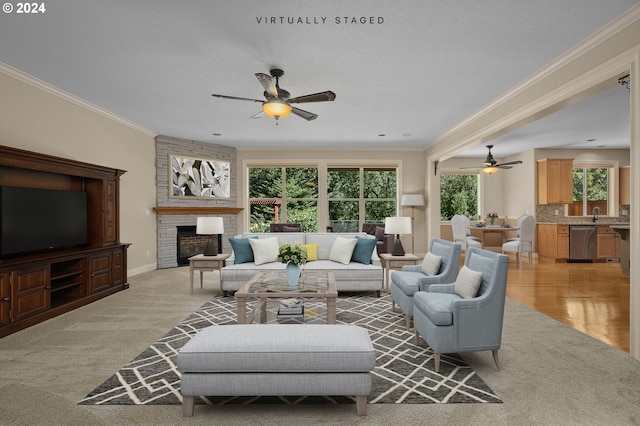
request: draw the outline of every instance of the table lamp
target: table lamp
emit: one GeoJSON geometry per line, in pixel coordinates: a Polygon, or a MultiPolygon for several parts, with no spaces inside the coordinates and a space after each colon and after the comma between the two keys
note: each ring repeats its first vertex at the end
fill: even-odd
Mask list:
{"type": "Polygon", "coordinates": [[[385,220],[385,233],[397,235],[396,236],[394,248],[392,254],[394,256],[404,256],[405,254],[400,238],[400,234],[411,234],[412,230],[410,217],[387,217],[385,220]]]}
{"type": "Polygon", "coordinates": [[[212,236],[222,234],[224,233],[223,217],[197,217],[196,234],[201,235],[207,235],[209,236],[204,253],[205,256],[216,256],[218,253],[218,248],[216,243],[214,243],[212,236]]]}

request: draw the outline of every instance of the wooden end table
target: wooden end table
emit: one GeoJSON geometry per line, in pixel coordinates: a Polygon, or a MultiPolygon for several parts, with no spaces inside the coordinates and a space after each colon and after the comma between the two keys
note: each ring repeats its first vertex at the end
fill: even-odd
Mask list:
{"type": "Polygon", "coordinates": [[[231,255],[221,253],[215,256],[205,256],[204,254],[200,254],[193,256],[188,259],[190,264],[190,290],[193,295],[194,271],[198,270],[200,273],[200,287],[203,288],[203,271],[213,271],[218,270],[219,272],[223,266],[224,268],[225,260],[231,255]]]}
{"type": "Polygon", "coordinates": [[[268,299],[280,300],[286,298],[321,299],[325,299],[327,307],[327,324],[336,324],[336,308],[337,294],[334,271],[303,269],[298,286],[289,286],[284,271],[262,271],[257,273],[234,294],[237,300],[237,324],[248,324],[252,323],[257,313],[261,313],[261,322],[266,321],[266,311],[268,299]],[[247,298],[259,298],[258,302],[253,310],[247,316],[247,298]]]}
{"type": "Polygon", "coordinates": [[[390,270],[400,270],[403,266],[408,265],[416,265],[420,263],[422,258],[414,254],[407,253],[403,256],[394,256],[390,253],[381,253],[379,255],[384,272],[383,289],[388,291],[390,287],[390,270]]]}

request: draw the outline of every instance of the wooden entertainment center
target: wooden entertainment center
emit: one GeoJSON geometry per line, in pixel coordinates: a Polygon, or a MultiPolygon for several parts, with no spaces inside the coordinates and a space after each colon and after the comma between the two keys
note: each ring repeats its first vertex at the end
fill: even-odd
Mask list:
{"type": "Polygon", "coordinates": [[[54,189],[87,192],[87,244],[76,247],[0,258],[0,338],[127,288],[127,249],[129,245],[119,242],[119,180],[125,171],[8,147],[0,146],[0,186],[54,189]]]}

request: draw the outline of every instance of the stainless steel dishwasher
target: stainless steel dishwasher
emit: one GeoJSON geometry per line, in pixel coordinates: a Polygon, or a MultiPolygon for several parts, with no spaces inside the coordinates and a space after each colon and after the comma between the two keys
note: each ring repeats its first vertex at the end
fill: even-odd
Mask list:
{"type": "Polygon", "coordinates": [[[569,255],[568,262],[593,262],[597,257],[597,229],[595,225],[570,225],[569,230],[569,255]]]}

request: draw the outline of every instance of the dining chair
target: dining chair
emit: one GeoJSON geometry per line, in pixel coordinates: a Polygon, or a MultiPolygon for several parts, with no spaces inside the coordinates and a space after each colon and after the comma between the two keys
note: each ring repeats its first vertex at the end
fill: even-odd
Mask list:
{"type": "Polygon", "coordinates": [[[451,219],[451,224],[453,235],[453,239],[455,243],[460,243],[462,252],[467,250],[465,249],[473,247],[481,248],[482,244],[480,240],[475,237],[467,236],[467,230],[471,221],[464,215],[454,215],[451,219]]]}
{"type": "Polygon", "coordinates": [[[517,265],[520,265],[520,253],[528,253],[529,262],[532,263],[533,246],[535,237],[536,217],[531,215],[527,215],[522,220],[519,226],[520,230],[520,236],[505,242],[502,246],[502,253],[515,253],[516,255],[517,265]]]}

